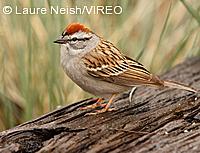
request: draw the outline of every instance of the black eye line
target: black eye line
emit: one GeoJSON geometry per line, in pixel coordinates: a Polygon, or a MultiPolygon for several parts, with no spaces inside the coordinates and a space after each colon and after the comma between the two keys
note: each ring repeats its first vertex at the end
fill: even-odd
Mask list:
{"type": "Polygon", "coordinates": [[[68,41],[78,41],[76,40],[81,41],[85,41],[91,39],[93,37],[83,38],[79,38],[75,37],[71,39],[68,39],[68,41]]]}

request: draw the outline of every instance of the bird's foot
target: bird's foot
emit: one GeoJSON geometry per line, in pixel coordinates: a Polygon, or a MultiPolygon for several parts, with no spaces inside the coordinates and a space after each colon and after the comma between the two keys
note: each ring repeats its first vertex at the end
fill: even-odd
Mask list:
{"type": "Polygon", "coordinates": [[[82,110],[94,109],[99,108],[103,108],[108,104],[103,103],[101,103],[105,101],[101,98],[98,98],[96,102],[93,104],[88,106],[82,107],[79,109],[82,110]]]}
{"type": "Polygon", "coordinates": [[[82,107],[79,109],[82,110],[94,109],[99,108],[103,108],[107,105],[105,104],[94,103],[94,104],[88,106],[82,107]]]}
{"type": "Polygon", "coordinates": [[[116,109],[110,108],[110,106],[113,101],[113,98],[117,95],[113,94],[108,102],[109,103],[103,104],[102,101],[103,103],[103,99],[101,98],[99,98],[95,104],[88,106],[85,107],[89,108],[87,107],[92,108],[96,108],[100,106],[103,106],[103,108],[99,110],[95,110],[95,112],[88,113],[85,115],[94,115],[102,113],[109,111],[112,111],[116,109]]]}
{"type": "Polygon", "coordinates": [[[104,108],[100,110],[95,110],[95,112],[88,113],[85,115],[95,115],[100,114],[106,112],[117,110],[114,108],[104,108]]]}

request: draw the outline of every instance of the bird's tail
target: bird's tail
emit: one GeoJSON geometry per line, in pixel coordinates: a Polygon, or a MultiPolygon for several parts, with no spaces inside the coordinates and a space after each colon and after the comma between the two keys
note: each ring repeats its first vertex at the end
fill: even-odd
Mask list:
{"type": "Polygon", "coordinates": [[[164,86],[172,88],[180,89],[189,91],[194,92],[195,92],[196,94],[197,90],[193,88],[180,83],[175,82],[167,80],[164,80],[164,86]]]}

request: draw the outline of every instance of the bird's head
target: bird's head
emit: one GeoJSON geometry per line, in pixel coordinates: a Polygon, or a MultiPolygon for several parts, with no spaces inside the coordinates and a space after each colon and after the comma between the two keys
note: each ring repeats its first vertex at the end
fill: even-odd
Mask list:
{"type": "Polygon", "coordinates": [[[71,55],[81,54],[85,53],[90,50],[95,48],[98,44],[100,40],[99,36],[98,36],[95,34],[88,28],[84,25],[79,23],[71,23],[66,27],[59,38],[53,42],[56,43],[61,44],[61,50],[65,49],[64,50],[71,55]]]}

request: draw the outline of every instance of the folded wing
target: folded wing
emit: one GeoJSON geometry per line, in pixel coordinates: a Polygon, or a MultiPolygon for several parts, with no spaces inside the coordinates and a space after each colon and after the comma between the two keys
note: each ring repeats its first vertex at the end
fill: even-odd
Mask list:
{"type": "Polygon", "coordinates": [[[126,56],[124,56],[120,53],[118,49],[114,47],[111,43],[107,42],[104,42],[104,43],[100,45],[96,48],[90,52],[85,55],[82,59],[87,68],[87,70],[88,74],[101,80],[102,80],[120,85],[125,86],[130,86],[143,85],[147,84],[154,85],[163,86],[163,81],[162,81],[156,76],[152,75],[149,71],[145,69],[143,65],[132,59],[126,56]]]}

